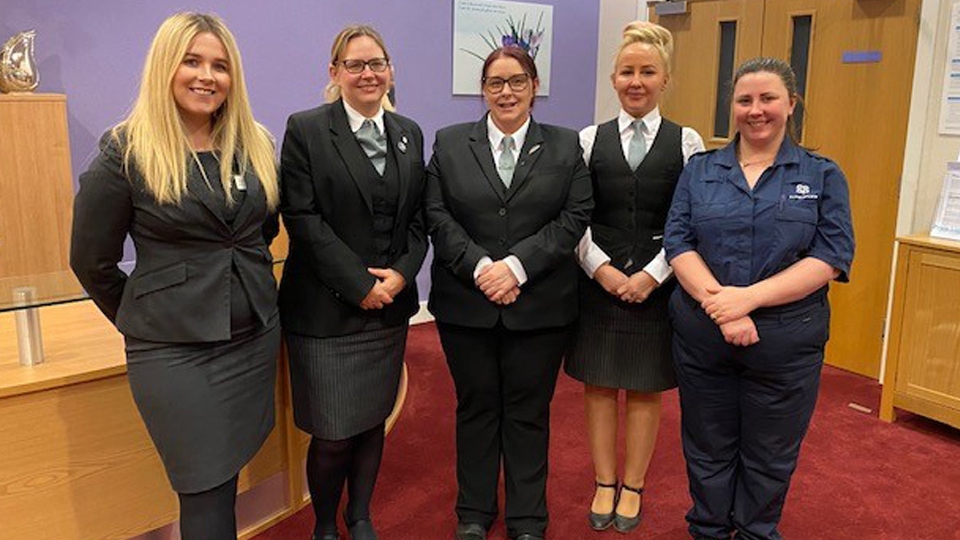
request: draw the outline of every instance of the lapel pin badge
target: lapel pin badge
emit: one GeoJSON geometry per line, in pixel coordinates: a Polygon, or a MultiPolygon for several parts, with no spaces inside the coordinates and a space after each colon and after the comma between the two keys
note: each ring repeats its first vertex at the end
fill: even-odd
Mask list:
{"type": "Polygon", "coordinates": [[[244,177],[241,175],[237,174],[233,176],[234,184],[239,191],[247,191],[247,186],[244,177]]]}
{"type": "Polygon", "coordinates": [[[402,136],[400,141],[398,142],[397,146],[399,150],[403,153],[407,152],[406,151],[407,145],[407,138],[404,136],[402,136]]]}
{"type": "Polygon", "coordinates": [[[531,155],[540,149],[541,145],[540,146],[539,144],[534,146],[528,151],[528,155],[531,155]]]}

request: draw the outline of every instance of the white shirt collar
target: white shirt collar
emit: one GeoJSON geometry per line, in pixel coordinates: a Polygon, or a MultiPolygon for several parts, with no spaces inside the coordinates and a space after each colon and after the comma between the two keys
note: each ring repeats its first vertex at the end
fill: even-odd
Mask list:
{"type": "MultiPolygon", "coordinates": [[[[362,124],[367,118],[348,104],[346,100],[341,100],[347,115],[349,124],[352,132],[355,133],[359,130],[362,124]]],[[[384,110],[382,106],[381,106],[373,117],[369,118],[375,123],[381,134],[385,133],[384,128],[384,120],[383,122],[384,110]]]]}
{"type": "MultiPolygon", "coordinates": [[[[646,115],[640,119],[643,125],[644,132],[648,134],[657,132],[661,123],[662,119],[658,106],[656,107],[646,115]]],[[[623,133],[630,129],[632,122],[637,119],[621,108],[618,118],[619,133],[623,133]]]]}
{"type": "MultiPolygon", "coordinates": [[[[495,151],[499,151],[502,140],[506,135],[499,129],[493,121],[488,112],[487,117],[488,137],[491,148],[495,151]]],[[[514,142],[514,152],[518,153],[523,147],[530,123],[532,117],[528,116],[526,120],[512,135],[514,142]]]]}

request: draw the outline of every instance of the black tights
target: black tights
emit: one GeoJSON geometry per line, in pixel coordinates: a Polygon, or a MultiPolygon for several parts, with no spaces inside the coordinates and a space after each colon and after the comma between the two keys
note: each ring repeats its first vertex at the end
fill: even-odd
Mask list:
{"type": "Polygon", "coordinates": [[[385,426],[381,423],[373,428],[347,439],[339,440],[326,440],[312,437],[307,456],[307,477],[316,519],[314,533],[317,537],[337,531],[336,516],[345,481],[348,488],[348,502],[344,515],[348,526],[360,520],[370,519],[370,505],[383,451],[385,426]]]}
{"type": "Polygon", "coordinates": [[[237,536],[235,509],[237,486],[237,475],[225,483],[210,490],[198,493],[186,494],[178,493],[180,504],[180,530],[182,540],[236,540],[237,536]]]}

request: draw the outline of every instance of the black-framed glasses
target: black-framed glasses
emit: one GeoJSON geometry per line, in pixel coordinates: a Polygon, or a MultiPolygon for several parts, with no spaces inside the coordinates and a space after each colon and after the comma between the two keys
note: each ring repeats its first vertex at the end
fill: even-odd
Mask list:
{"type": "Polygon", "coordinates": [[[371,71],[377,73],[385,71],[389,65],[389,60],[386,58],[381,57],[368,60],[351,59],[341,60],[340,63],[348,73],[354,74],[358,74],[364,71],[365,67],[369,67],[371,71]]]}
{"type": "Polygon", "coordinates": [[[495,94],[502,92],[505,85],[509,85],[512,91],[517,92],[521,92],[527,88],[530,78],[528,74],[524,73],[511,76],[506,79],[499,77],[484,78],[482,82],[484,90],[490,93],[495,94]]]}

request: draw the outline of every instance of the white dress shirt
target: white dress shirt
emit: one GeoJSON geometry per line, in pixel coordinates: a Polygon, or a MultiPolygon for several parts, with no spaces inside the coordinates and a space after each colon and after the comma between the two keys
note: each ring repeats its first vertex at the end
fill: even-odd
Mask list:
{"type": "Polygon", "coordinates": [[[368,119],[372,120],[378,129],[380,134],[384,134],[384,122],[383,118],[384,114],[384,108],[381,106],[373,117],[368,118],[351,107],[346,100],[342,100],[348,119],[349,126],[352,132],[355,133],[360,129],[364,121],[368,119]]]}
{"type": "MultiPolygon", "coordinates": [[[[488,113],[487,120],[488,137],[495,165],[499,160],[502,153],[501,145],[503,138],[509,135],[504,133],[497,127],[488,113]]],[[[512,151],[515,163],[518,162],[520,153],[523,147],[530,123],[529,115],[527,119],[512,135],[514,143],[512,151]]],[[[502,260],[507,265],[518,281],[518,285],[522,285],[529,279],[519,258],[514,255],[509,255],[502,260]]],[[[475,281],[483,268],[495,262],[488,256],[484,256],[478,261],[473,274],[475,281]]]]}
{"type": "MultiPolygon", "coordinates": [[[[597,269],[604,264],[608,263],[611,259],[601,248],[592,241],[592,230],[588,227],[577,248],[578,261],[585,273],[592,278],[597,269]]],[[[645,142],[645,148],[651,149],[662,124],[662,118],[658,106],[641,119],[641,129],[645,142]]],[[[659,253],[642,269],[653,277],[659,284],[672,277],[673,271],[666,259],[665,251],[661,249],[659,253]]],[[[683,127],[681,140],[684,165],[689,161],[690,156],[706,149],[701,136],[691,128],[683,127]]],[[[630,142],[635,134],[632,124],[636,119],[622,109],[617,117],[623,155],[627,157],[630,142]]],[[[585,162],[589,166],[597,131],[597,125],[591,125],[580,131],[580,141],[585,162]]]]}

